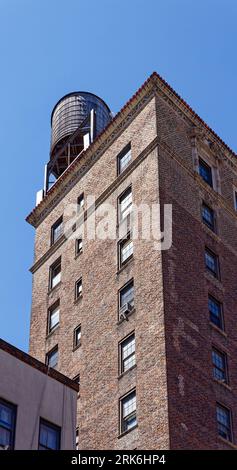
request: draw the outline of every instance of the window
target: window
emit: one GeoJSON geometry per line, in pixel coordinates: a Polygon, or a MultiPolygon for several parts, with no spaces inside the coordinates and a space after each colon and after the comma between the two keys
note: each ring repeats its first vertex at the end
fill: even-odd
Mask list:
{"type": "Polygon", "coordinates": [[[55,287],[61,280],[61,257],[57,259],[50,268],[50,287],[51,289],[55,287]]]}
{"type": "Polygon", "coordinates": [[[52,245],[60,238],[63,233],[63,217],[61,216],[55,223],[52,227],[51,230],[51,245],[52,245]]]}
{"type": "Polygon", "coordinates": [[[3,448],[3,449],[12,450],[14,449],[15,427],[16,421],[16,406],[4,400],[0,399],[0,449],[3,448]]]}
{"type": "Polygon", "coordinates": [[[80,347],[81,341],[81,326],[79,325],[78,327],[74,329],[74,333],[73,344],[74,349],[76,349],[79,345],[80,347]]]}
{"type": "Polygon", "coordinates": [[[78,374],[73,378],[73,382],[74,380],[79,386],[80,384],[80,374],[78,374]]]}
{"type": "Polygon", "coordinates": [[[49,333],[55,329],[58,325],[59,324],[59,320],[60,310],[59,301],[56,302],[56,303],[52,305],[49,309],[48,316],[48,333],[49,333]]]}
{"type": "Polygon", "coordinates": [[[120,374],[127,371],[128,370],[134,366],[136,362],[135,357],[135,334],[133,333],[134,334],[130,334],[128,338],[124,339],[119,345],[120,353],[120,374]]]}
{"type": "Polygon", "coordinates": [[[207,163],[200,158],[199,159],[199,173],[202,178],[209,186],[213,187],[212,169],[207,163]]]}
{"type": "Polygon", "coordinates": [[[119,155],[118,154],[117,161],[118,175],[122,173],[126,168],[129,164],[131,160],[131,146],[129,143],[129,145],[125,147],[119,155]]]}
{"type": "Polygon", "coordinates": [[[75,300],[80,299],[78,298],[82,297],[82,278],[80,278],[80,279],[76,281],[75,286],[75,300]]]}
{"type": "Polygon", "coordinates": [[[122,433],[129,430],[133,429],[136,425],[137,424],[136,413],[136,391],[134,390],[120,400],[120,406],[121,426],[120,424],[121,429],[120,429],[122,433]]]}
{"type": "Polygon", "coordinates": [[[119,306],[120,308],[124,306],[126,303],[130,304],[130,306],[134,307],[134,285],[133,280],[132,280],[121,289],[119,293],[119,306]]]}
{"type": "Polygon", "coordinates": [[[129,234],[128,233],[128,238],[124,239],[119,242],[119,267],[121,267],[129,261],[129,259],[131,259],[133,255],[133,240],[131,239],[129,234]]]}
{"type": "Polygon", "coordinates": [[[57,426],[46,421],[42,419],[40,419],[39,436],[39,444],[38,449],[41,450],[60,450],[60,436],[61,432],[60,427],[57,426]]]}
{"type": "Polygon", "coordinates": [[[52,368],[56,368],[56,367],[58,363],[58,347],[56,346],[55,348],[46,354],[46,365],[47,365],[52,368]]]}
{"type": "Polygon", "coordinates": [[[77,212],[79,213],[84,207],[84,193],[83,193],[78,197],[77,202],[77,212]]]}
{"type": "Polygon", "coordinates": [[[217,418],[218,434],[225,439],[229,441],[232,441],[232,432],[231,419],[231,415],[230,410],[223,406],[219,404],[217,404],[217,410],[216,408],[217,418]]]}
{"type": "Polygon", "coordinates": [[[204,203],[202,205],[202,219],[205,224],[213,231],[215,230],[215,222],[214,211],[208,206],[204,203]]]}
{"type": "Polygon", "coordinates": [[[210,295],[209,294],[208,303],[210,317],[210,321],[214,324],[219,328],[223,330],[224,328],[223,315],[222,306],[220,302],[210,295]]]}
{"type": "Polygon", "coordinates": [[[217,278],[219,278],[219,263],[218,256],[210,250],[206,248],[205,253],[205,262],[207,270],[214,276],[217,278]]]}
{"type": "Polygon", "coordinates": [[[131,213],[132,209],[132,190],[130,186],[119,198],[119,220],[121,221],[123,220],[131,213]]]}
{"type": "Polygon", "coordinates": [[[212,353],[213,373],[214,378],[225,383],[228,383],[227,364],[227,358],[226,354],[221,352],[213,347],[212,353]]]}
{"type": "Polygon", "coordinates": [[[76,253],[76,255],[80,255],[78,254],[82,253],[83,247],[83,243],[82,239],[76,239],[75,249],[76,253]]]}
{"type": "Polygon", "coordinates": [[[233,192],[234,198],[234,208],[236,212],[237,210],[237,190],[235,187],[233,192]]]}

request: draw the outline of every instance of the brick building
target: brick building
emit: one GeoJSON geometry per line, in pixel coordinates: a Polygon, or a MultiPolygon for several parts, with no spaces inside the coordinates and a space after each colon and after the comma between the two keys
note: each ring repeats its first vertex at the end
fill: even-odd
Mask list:
{"type": "MultiPolygon", "coordinates": [[[[236,211],[237,207],[237,156],[163,79],[154,73],[90,145],[71,161],[65,171],[60,170],[55,184],[45,190],[44,197],[26,219],[36,228],[33,274],[33,292],[30,339],[30,353],[41,361],[45,360],[63,373],[80,381],[80,394],[78,405],[79,447],[85,449],[237,449],[237,334],[235,317],[237,301],[236,281],[237,271],[236,211]],[[117,231],[121,218],[126,219],[134,205],[160,203],[162,213],[164,204],[172,204],[172,246],[165,250],[157,250],[152,239],[133,238],[132,231],[122,239],[79,238],[65,236],[65,227],[69,226],[69,207],[77,202],[79,209],[78,226],[94,212],[99,221],[102,203],[109,203],[118,214],[117,231]],[[86,198],[92,194],[95,198],[95,206],[91,208],[86,198]]],[[[72,232],[78,227],[73,223],[72,232]]]]}

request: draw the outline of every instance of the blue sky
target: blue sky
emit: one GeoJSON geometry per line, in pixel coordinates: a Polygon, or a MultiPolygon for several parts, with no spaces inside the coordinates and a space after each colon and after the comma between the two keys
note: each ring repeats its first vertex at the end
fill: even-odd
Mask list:
{"type": "Polygon", "coordinates": [[[35,205],[35,192],[43,186],[43,167],[48,160],[50,136],[50,113],[57,100],[66,93],[77,90],[91,91],[103,98],[114,112],[118,111],[150,74],[156,69],[174,88],[229,145],[237,152],[236,114],[237,102],[236,82],[237,76],[236,45],[237,41],[237,0],[97,0],[0,0],[0,101],[1,183],[0,188],[1,218],[2,224],[1,229],[0,336],[24,350],[28,350],[29,326],[31,299],[31,275],[28,271],[33,259],[33,245],[34,229],[25,222],[25,217],[35,205]]]}

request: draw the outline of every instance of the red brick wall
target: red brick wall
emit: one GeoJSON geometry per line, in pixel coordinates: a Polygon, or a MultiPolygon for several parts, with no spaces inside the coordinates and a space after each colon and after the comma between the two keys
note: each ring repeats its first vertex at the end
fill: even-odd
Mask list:
{"type": "MultiPolygon", "coordinates": [[[[235,326],[236,294],[236,216],[233,210],[233,185],[236,181],[235,173],[224,160],[219,161],[210,149],[205,149],[218,167],[221,185],[220,194],[208,189],[194,170],[190,133],[194,125],[181,110],[177,111],[159,95],[155,103],[153,98],[119,135],[101,157],[65,196],[36,229],[35,262],[49,250],[51,225],[59,218],[70,203],[74,203],[81,192],[99,197],[103,195],[116,207],[119,194],[132,182],[133,199],[136,204],[156,202],[173,204],[173,246],[166,252],[157,252],[150,241],[134,241],[134,259],[121,273],[117,274],[117,241],[85,240],[82,255],[74,259],[74,240],[63,243],[34,273],[30,352],[43,361],[45,353],[58,343],[59,349],[59,370],[71,377],[81,373],[81,388],[78,403],[78,421],[80,428],[80,449],[122,448],[165,449],[203,449],[230,448],[217,436],[215,404],[218,400],[233,410],[234,431],[236,427],[236,330],[235,326]],[[118,399],[135,386],[137,390],[138,427],[123,437],[118,437],[118,399]],[[135,329],[137,367],[118,380],[118,342],[135,329]],[[135,312],[127,322],[117,325],[117,292],[133,276],[135,287],[135,312]],[[215,382],[212,378],[211,349],[212,343],[228,353],[230,381],[230,389],[215,382]],[[227,337],[210,326],[207,302],[209,292],[223,302],[227,337]],[[118,182],[116,175],[116,156],[130,140],[132,145],[132,159],[138,163],[118,182]],[[221,282],[217,282],[205,273],[204,248],[206,244],[220,255],[221,282]],[[217,212],[218,236],[213,235],[201,222],[200,208],[203,197],[217,212]],[[60,327],[46,340],[47,308],[60,297],[60,327]],[[48,295],[48,267],[62,255],[62,283],[48,295]],[[82,344],[76,351],[72,351],[73,329],[80,323],[82,327],[82,344]],[[83,298],[74,304],[74,283],[81,275],[83,279],[83,298]],[[158,147],[141,155],[157,136],[158,147]]],[[[198,141],[199,148],[206,147],[198,141]]]]}

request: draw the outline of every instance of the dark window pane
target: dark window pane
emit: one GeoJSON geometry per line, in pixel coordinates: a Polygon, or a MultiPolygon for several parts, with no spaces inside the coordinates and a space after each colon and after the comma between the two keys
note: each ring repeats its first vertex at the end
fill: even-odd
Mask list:
{"type": "Polygon", "coordinates": [[[57,366],[58,362],[58,349],[57,349],[53,350],[54,351],[48,353],[47,357],[47,361],[46,361],[48,366],[54,368],[57,366]]]}
{"type": "Polygon", "coordinates": [[[63,221],[62,217],[52,226],[51,239],[52,244],[53,244],[59,239],[63,232],[63,221]]]}
{"type": "Polygon", "coordinates": [[[76,242],[76,254],[78,254],[82,252],[83,245],[82,240],[83,239],[77,239],[76,242]]]}
{"type": "Polygon", "coordinates": [[[0,446],[6,447],[5,446],[9,447],[11,439],[11,434],[10,430],[4,428],[0,426],[0,446]]]}
{"type": "Polygon", "coordinates": [[[214,211],[205,204],[203,204],[202,207],[202,217],[203,221],[210,229],[214,231],[214,211]]]}
{"type": "Polygon", "coordinates": [[[82,279],[81,279],[77,281],[75,285],[75,298],[77,299],[82,296],[82,279]]]}
{"type": "Polygon", "coordinates": [[[208,250],[206,250],[205,253],[205,260],[206,268],[216,277],[218,277],[219,272],[218,259],[217,255],[216,255],[212,252],[208,250]]]}
{"type": "Polygon", "coordinates": [[[76,347],[80,344],[81,340],[81,326],[77,327],[74,331],[74,347],[76,347]]]}
{"type": "Polygon", "coordinates": [[[78,197],[77,202],[77,212],[79,212],[83,209],[84,205],[84,194],[82,194],[78,197]]]}
{"type": "Polygon", "coordinates": [[[211,167],[207,164],[201,159],[199,159],[199,173],[201,177],[202,177],[204,181],[212,187],[213,187],[212,175],[212,171],[211,167]]]}
{"type": "Polygon", "coordinates": [[[217,349],[213,349],[212,353],[213,371],[214,378],[216,378],[216,379],[226,383],[227,381],[227,373],[226,362],[226,358],[225,354],[221,353],[222,352],[215,350],[217,349]]]}
{"type": "Polygon", "coordinates": [[[60,449],[60,428],[45,422],[41,420],[40,422],[39,443],[39,450],[56,450],[60,449]]]}
{"type": "Polygon", "coordinates": [[[217,417],[218,431],[219,435],[226,439],[230,441],[232,441],[231,422],[230,411],[226,408],[218,404],[217,409],[217,417]]]}
{"type": "Polygon", "coordinates": [[[13,405],[1,399],[0,404],[0,446],[1,446],[8,449],[13,449],[14,447],[15,424],[16,416],[16,407],[13,405]]]}
{"type": "Polygon", "coordinates": [[[210,315],[210,319],[212,323],[213,323],[221,329],[223,329],[222,310],[221,304],[215,299],[213,297],[209,296],[208,303],[209,311],[210,315]]]}
{"type": "Polygon", "coordinates": [[[124,304],[129,303],[133,306],[134,304],[134,287],[133,282],[131,282],[123,288],[120,292],[120,306],[121,308],[124,304]]]}

